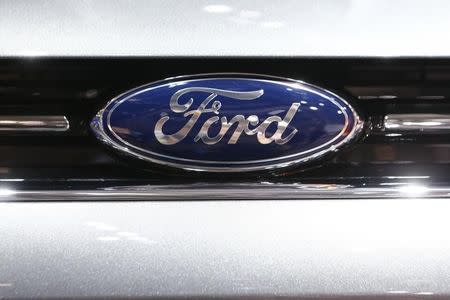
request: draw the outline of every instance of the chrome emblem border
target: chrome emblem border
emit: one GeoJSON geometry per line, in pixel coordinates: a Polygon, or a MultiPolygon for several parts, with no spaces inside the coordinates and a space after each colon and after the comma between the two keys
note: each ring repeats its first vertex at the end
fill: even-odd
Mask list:
{"type": "MultiPolygon", "coordinates": [[[[160,165],[191,171],[216,172],[245,172],[277,169],[290,167],[311,161],[330,153],[339,150],[343,145],[347,145],[353,140],[359,137],[364,127],[364,122],[354,108],[343,98],[323,88],[298,80],[274,76],[248,73],[207,73],[203,74],[189,75],[172,77],[146,84],[127,91],[110,100],[96,115],[91,123],[91,127],[97,138],[107,145],[125,154],[127,154],[139,159],[160,165]],[[175,157],[153,152],[146,149],[140,148],[125,141],[112,130],[110,123],[110,117],[115,108],[123,102],[141,92],[147,87],[154,86],[170,82],[187,80],[192,81],[204,79],[226,79],[228,78],[237,79],[232,76],[244,76],[256,81],[275,81],[285,83],[286,86],[298,84],[322,91],[338,99],[348,107],[355,121],[350,132],[346,133],[347,136],[337,144],[331,144],[336,140],[343,135],[348,127],[348,116],[346,116],[346,123],[344,127],[338,135],[330,141],[315,148],[285,156],[261,160],[244,161],[226,161],[198,160],[175,157]],[[305,154],[326,146],[330,146],[316,153],[286,162],[276,162],[278,161],[305,154]],[[237,164],[241,165],[247,163],[251,164],[273,162],[269,165],[244,167],[231,167],[233,165],[237,164]],[[114,134],[121,144],[114,140],[105,132],[104,128],[105,122],[110,131],[114,134]],[[206,163],[213,164],[229,164],[230,167],[201,166],[197,165],[206,163]],[[134,149],[160,157],[159,159],[151,158],[132,150],[134,149]],[[116,102],[117,102],[109,112],[106,119],[104,117],[104,110],[116,102]],[[184,162],[180,163],[170,162],[164,159],[174,159],[184,162]],[[122,98],[128,94],[127,98],[122,98]]],[[[333,103],[339,107],[339,103],[335,102],[333,103]]]]}

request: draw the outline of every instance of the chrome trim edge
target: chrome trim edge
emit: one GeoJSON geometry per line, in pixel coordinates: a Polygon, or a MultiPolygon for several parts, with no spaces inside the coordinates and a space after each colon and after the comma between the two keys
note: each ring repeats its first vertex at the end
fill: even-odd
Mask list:
{"type": "MultiPolygon", "coordinates": [[[[223,73],[203,73],[199,74],[175,76],[148,83],[126,91],[115,97],[106,103],[104,107],[99,111],[91,122],[91,129],[100,141],[120,152],[144,161],[165,166],[191,171],[206,172],[248,172],[265,170],[280,169],[295,166],[322,157],[328,153],[338,151],[344,146],[357,139],[363,131],[365,122],[355,108],[345,99],[327,89],[299,80],[276,76],[262,74],[225,72],[223,73]],[[226,76],[236,76],[234,79],[239,79],[238,76],[252,76],[259,80],[266,81],[277,80],[279,84],[285,85],[294,84],[301,84],[307,88],[312,87],[327,92],[347,105],[350,109],[354,119],[354,123],[352,129],[343,140],[336,144],[322,150],[314,154],[298,159],[293,159],[287,162],[277,163],[273,163],[269,165],[259,166],[227,167],[209,167],[177,162],[170,162],[159,159],[143,156],[129,147],[138,148],[132,145],[122,145],[118,142],[112,139],[103,129],[104,125],[109,126],[109,114],[105,121],[103,118],[103,113],[106,108],[128,93],[142,92],[140,90],[146,87],[151,87],[158,84],[169,83],[175,80],[194,80],[206,77],[216,78],[212,76],[217,76],[217,78],[227,78],[226,76]]],[[[348,122],[340,134],[342,136],[346,128],[348,128],[348,122]]],[[[122,102],[127,99],[122,99],[113,108],[113,109],[122,102]]]]}
{"type": "Polygon", "coordinates": [[[70,126],[68,121],[65,116],[0,116],[0,131],[12,131],[16,132],[29,131],[52,131],[61,132],[69,130],[70,126]]]}
{"type": "Polygon", "coordinates": [[[179,200],[203,201],[214,200],[288,200],[353,199],[372,199],[377,198],[381,199],[416,198],[450,198],[450,186],[436,187],[429,187],[420,184],[406,183],[393,186],[357,187],[349,185],[327,184],[282,184],[265,182],[254,184],[197,184],[175,185],[149,185],[110,187],[95,189],[49,190],[25,190],[9,188],[4,185],[0,189],[0,202],[19,201],[142,201],[179,200]]]}
{"type": "Polygon", "coordinates": [[[394,132],[400,132],[404,131],[406,132],[417,131],[429,133],[446,133],[450,132],[450,114],[387,114],[384,119],[384,127],[385,131],[394,132]]]}

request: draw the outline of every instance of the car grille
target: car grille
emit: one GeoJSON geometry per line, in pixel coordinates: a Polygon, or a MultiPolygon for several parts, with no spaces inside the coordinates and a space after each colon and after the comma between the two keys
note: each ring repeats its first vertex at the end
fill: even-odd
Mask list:
{"type": "Polygon", "coordinates": [[[331,59],[317,58],[301,59],[279,58],[199,58],[195,59],[175,58],[46,58],[0,59],[0,197],[16,200],[60,200],[107,199],[111,198],[145,200],[199,197],[204,198],[230,198],[234,199],[295,198],[385,197],[414,196],[428,194],[436,197],[448,195],[450,152],[450,61],[443,59],[331,59]],[[173,76],[218,72],[257,73],[298,79],[326,88],[349,100],[358,107],[366,121],[364,137],[329,160],[310,166],[281,171],[238,174],[216,174],[172,172],[122,158],[99,143],[89,129],[90,120],[105,103],[122,92],[143,84],[173,76]]]}

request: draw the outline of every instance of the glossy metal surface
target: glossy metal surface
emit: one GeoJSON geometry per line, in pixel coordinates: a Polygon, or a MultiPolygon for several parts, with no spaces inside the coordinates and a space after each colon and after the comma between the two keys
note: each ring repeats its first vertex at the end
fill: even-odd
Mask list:
{"type": "Polygon", "coordinates": [[[0,233],[0,295],[5,298],[20,299],[54,298],[133,297],[165,299],[175,297],[195,299],[205,297],[241,299],[245,297],[268,299],[284,296],[296,299],[316,297],[347,299],[352,296],[366,299],[437,299],[450,296],[450,238],[448,232],[450,203],[448,199],[354,200],[339,199],[308,201],[195,201],[153,202],[13,203],[0,203],[1,228],[0,233]]]}
{"type": "Polygon", "coordinates": [[[197,200],[201,201],[214,200],[301,200],[338,199],[376,199],[425,198],[445,198],[450,197],[450,186],[428,186],[421,183],[407,182],[395,184],[380,184],[369,187],[333,184],[293,184],[264,182],[260,183],[234,184],[215,184],[211,183],[189,184],[117,186],[109,186],[93,189],[55,189],[39,190],[14,188],[14,180],[2,183],[0,190],[0,202],[31,201],[151,201],[168,200],[173,201],[188,200],[197,200]]]}
{"type": "MultiPolygon", "coordinates": [[[[450,181],[450,139],[448,134],[424,134],[412,131],[407,134],[383,131],[384,116],[394,114],[450,114],[450,90],[447,85],[450,75],[450,62],[444,59],[392,59],[388,61],[380,59],[280,59],[260,58],[194,59],[190,58],[164,59],[112,59],[56,59],[28,60],[6,59],[0,60],[0,106],[3,115],[19,115],[25,112],[30,115],[65,115],[70,122],[71,130],[58,134],[0,135],[0,179],[19,179],[32,182],[34,188],[45,189],[46,185],[64,186],[85,180],[101,182],[113,182],[120,187],[124,185],[214,183],[257,183],[263,181],[287,183],[307,183],[355,185],[384,183],[389,184],[403,183],[410,180],[404,178],[418,178],[426,184],[445,184],[450,181]],[[97,112],[113,97],[140,85],[174,75],[231,71],[273,74],[314,83],[348,99],[358,107],[372,129],[361,140],[338,153],[334,158],[314,167],[273,174],[269,172],[245,177],[231,176],[189,175],[144,168],[142,163],[133,164],[130,160],[116,155],[100,144],[90,132],[89,123],[97,112]],[[372,96],[376,98],[361,100],[360,96],[372,96]]],[[[82,189],[92,189],[94,185],[82,189]]]]}
{"type": "Polygon", "coordinates": [[[442,114],[390,114],[384,117],[384,126],[387,131],[403,132],[416,131],[427,133],[445,134],[450,132],[450,114],[446,115],[442,114]]]}
{"type": "MultiPolygon", "coordinates": [[[[450,114],[449,63],[446,59],[368,60],[299,59],[298,56],[386,56],[449,55],[447,1],[236,1],[127,1],[0,1],[0,56],[146,56],[141,59],[0,60],[0,101],[2,113],[11,115],[24,113],[66,115],[71,121],[71,130],[64,136],[40,137],[0,136],[0,176],[5,199],[13,199],[20,183],[26,183],[28,192],[73,188],[78,181],[89,182],[91,190],[113,180],[111,186],[208,182],[261,182],[261,177],[236,178],[180,176],[131,166],[99,146],[87,130],[89,121],[108,99],[140,84],[175,75],[209,72],[254,72],[296,78],[324,86],[358,101],[376,131],[386,114],[415,113],[450,114]],[[157,56],[252,56],[248,59],[156,59],[157,56]],[[287,56],[291,59],[256,59],[261,56],[287,56]]],[[[91,298],[95,297],[186,298],[214,297],[255,298],[318,298],[441,299],[450,297],[449,198],[444,199],[350,200],[343,198],[334,200],[276,201],[188,201],[0,203],[0,298],[91,298]]],[[[275,181],[286,183],[312,182],[362,186],[376,182],[398,188],[400,183],[416,184],[416,188],[406,187],[415,196],[428,193],[434,183],[450,181],[450,141],[447,134],[387,136],[381,130],[324,165],[310,170],[266,176],[275,181]]]]}
{"type": "Polygon", "coordinates": [[[393,137],[383,130],[384,115],[393,114],[450,114],[450,61],[427,59],[397,60],[345,59],[231,59],[141,59],[88,59],[0,60],[0,106],[4,115],[35,114],[65,115],[70,120],[71,130],[56,135],[0,135],[0,295],[5,298],[136,297],[170,298],[177,297],[271,298],[284,296],[296,299],[317,297],[332,298],[449,298],[449,226],[450,139],[448,134],[423,134],[414,132],[393,137]],[[108,100],[136,86],[173,75],[232,71],[270,74],[299,79],[325,87],[356,103],[371,126],[371,133],[327,162],[309,169],[276,173],[219,175],[160,171],[132,163],[101,146],[89,130],[89,122],[108,100]],[[372,96],[376,98],[364,99],[360,96],[372,96]]]}
{"type": "Polygon", "coordinates": [[[3,42],[0,48],[0,56],[144,56],[148,57],[187,56],[245,56],[250,57],[287,56],[357,57],[368,56],[449,56],[450,44],[445,37],[450,24],[447,13],[450,5],[446,0],[415,1],[407,0],[342,0],[338,1],[328,0],[285,0],[281,1],[265,0],[226,0],[207,1],[199,0],[181,1],[177,0],[129,1],[123,0],[69,1],[41,0],[37,1],[3,0],[0,4],[0,36],[3,42]],[[378,22],[371,22],[374,15],[378,22]]]}
{"type": "Polygon", "coordinates": [[[361,132],[363,123],[359,116],[346,100],[324,89],[302,82],[290,79],[250,74],[206,74],[200,75],[177,77],[148,84],[126,92],[110,101],[96,116],[90,124],[99,139],[119,151],[150,162],[188,170],[226,172],[265,170],[291,166],[318,159],[332,152],[336,152],[343,146],[355,140],[361,132]]]}
{"type": "Polygon", "coordinates": [[[69,123],[65,116],[34,116],[0,116],[0,131],[9,132],[21,132],[25,131],[38,132],[46,131],[57,132],[65,131],[69,130],[69,123]]]}

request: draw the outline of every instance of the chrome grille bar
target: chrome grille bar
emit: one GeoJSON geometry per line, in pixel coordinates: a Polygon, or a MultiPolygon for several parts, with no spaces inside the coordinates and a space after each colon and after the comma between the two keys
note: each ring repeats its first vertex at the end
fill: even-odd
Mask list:
{"type": "Polygon", "coordinates": [[[61,132],[69,130],[69,122],[65,116],[0,116],[0,131],[11,131],[15,132],[28,131],[52,131],[61,132]]]}
{"type": "Polygon", "coordinates": [[[450,131],[450,115],[444,114],[387,114],[384,119],[384,127],[386,131],[393,131],[397,132],[408,131],[417,131],[431,133],[442,133],[443,131],[448,132],[450,131]]]}
{"type": "Polygon", "coordinates": [[[393,186],[358,187],[349,185],[327,184],[290,184],[260,183],[258,184],[203,184],[169,185],[150,185],[110,187],[87,190],[23,190],[6,187],[0,188],[0,202],[21,201],[149,201],[172,200],[204,201],[213,200],[300,200],[353,199],[426,198],[450,198],[450,187],[430,187],[420,184],[406,183],[393,186]]]}

